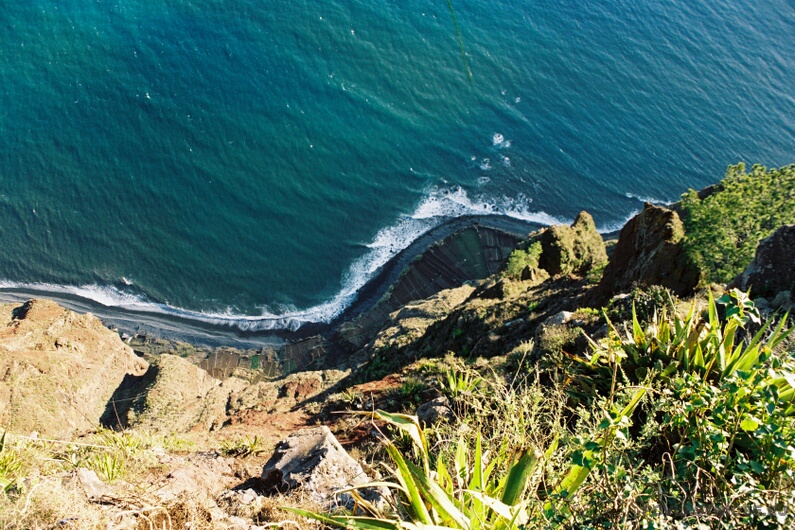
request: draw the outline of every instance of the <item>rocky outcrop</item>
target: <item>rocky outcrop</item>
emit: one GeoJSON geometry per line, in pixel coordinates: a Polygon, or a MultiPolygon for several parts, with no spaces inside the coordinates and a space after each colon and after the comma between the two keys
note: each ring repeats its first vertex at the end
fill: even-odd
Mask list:
{"type": "Polygon", "coordinates": [[[449,314],[456,307],[463,303],[471,294],[476,289],[468,284],[460,287],[443,291],[425,300],[411,303],[390,315],[390,319],[373,341],[372,348],[382,348],[388,346],[402,347],[412,343],[422,336],[430,325],[449,314]]]}
{"type": "MultiPolygon", "coordinates": [[[[356,461],[348,455],[327,427],[321,426],[301,430],[292,434],[277,445],[275,452],[263,468],[262,479],[267,487],[281,492],[300,488],[315,501],[331,508],[338,506],[353,507],[353,499],[349,493],[338,493],[339,490],[369,483],[371,480],[356,461]]],[[[360,490],[365,497],[376,501],[381,494],[373,490],[360,490]]]]}
{"type": "Polygon", "coordinates": [[[206,431],[217,430],[227,423],[232,416],[247,411],[262,412],[266,413],[289,410],[296,405],[312,398],[329,388],[345,376],[346,372],[331,370],[295,373],[276,381],[262,381],[254,383],[235,377],[218,380],[200,367],[181,357],[168,354],[161,354],[153,360],[151,366],[144,376],[130,379],[124,387],[116,393],[111,401],[112,409],[105,412],[105,424],[112,427],[142,427],[169,432],[206,431]]]}
{"type": "MultiPolygon", "coordinates": [[[[211,394],[218,402],[215,407],[207,398],[211,391],[222,383],[199,367],[180,357],[168,354],[163,354],[154,359],[147,373],[133,390],[132,405],[123,422],[130,426],[164,429],[170,432],[184,432],[199,424],[202,417],[210,424],[215,420],[207,409],[220,409],[221,415],[225,411],[226,399],[230,391],[211,394]]],[[[121,398],[117,404],[118,411],[125,398],[121,398]]]]}
{"type": "Polygon", "coordinates": [[[444,290],[456,288],[469,281],[485,279],[498,271],[522,238],[516,235],[476,224],[458,231],[440,241],[406,264],[389,289],[372,308],[348,322],[343,323],[337,330],[335,339],[348,350],[355,351],[367,345],[391,318],[393,313],[414,302],[426,299],[444,290]]]}
{"type": "Polygon", "coordinates": [[[0,304],[0,412],[0,425],[12,432],[27,433],[34,431],[48,437],[70,437],[80,432],[96,428],[111,396],[127,374],[141,375],[147,370],[147,363],[136,356],[130,348],[122,342],[118,335],[105,327],[97,318],[90,314],[81,315],[63,308],[53,302],[44,300],[32,300],[22,304],[0,304]]]}
{"type": "Polygon", "coordinates": [[[777,305],[788,305],[792,303],[792,294],[795,290],[795,225],[788,225],[780,228],[770,236],[760,242],[756,250],[755,257],[743,273],[733,280],[731,286],[746,291],[750,289],[750,293],[753,298],[765,298],[777,305]]]}
{"type": "Polygon", "coordinates": [[[314,398],[331,387],[348,374],[348,372],[337,370],[326,370],[322,371],[298,372],[279,380],[248,385],[230,394],[227,411],[230,416],[248,410],[270,412],[288,410],[298,404],[314,398]]]}
{"type": "Polygon", "coordinates": [[[642,287],[654,285],[659,285],[667,288],[677,295],[686,295],[692,293],[700,278],[700,272],[687,255],[683,245],[684,229],[678,214],[672,210],[646,203],[643,210],[637,215],[628,221],[621,231],[612,257],[605,269],[599,285],[596,291],[602,299],[638,286],[642,287]]]}
{"type": "Polygon", "coordinates": [[[542,252],[537,266],[553,276],[565,274],[581,274],[606,262],[607,256],[603,239],[596,229],[592,216],[583,210],[577,217],[571,226],[555,225],[540,230],[530,235],[530,241],[539,241],[542,246],[542,252]]]}

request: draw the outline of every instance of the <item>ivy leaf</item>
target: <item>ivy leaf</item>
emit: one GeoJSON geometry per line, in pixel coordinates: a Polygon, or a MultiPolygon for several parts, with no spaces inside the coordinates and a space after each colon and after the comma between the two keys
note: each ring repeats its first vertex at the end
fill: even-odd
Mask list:
{"type": "Polygon", "coordinates": [[[759,427],[760,423],[754,418],[750,416],[746,416],[740,423],[740,428],[746,431],[753,432],[759,427]]]}

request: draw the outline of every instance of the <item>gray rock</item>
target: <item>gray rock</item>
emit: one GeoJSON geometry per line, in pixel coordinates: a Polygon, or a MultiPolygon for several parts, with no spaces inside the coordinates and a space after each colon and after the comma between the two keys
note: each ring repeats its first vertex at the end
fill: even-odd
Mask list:
{"type": "Polygon", "coordinates": [[[256,492],[252,489],[246,489],[240,493],[239,500],[241,504],[248,505],[252,503],[257,500],[258,496],[256,492]]]}
{"type": "MultiPolygon", "coordinates": [[[[310,495],[315,501],[323,504],[330,508],[344,506],[351,510],[354,506],[354,498],[348,493],[338,493],[338,490],[368,484],[371,480],[356,461],[348,455],[327,427],[321,426],[297,431],[278,444],[273,455],[263,468],[262,478],[268,488],[282,492],[299,488],[310,495]]],[[[377,503],[384,502],[380,491],[373,489],[360,490],[360,494],[367,500],[377,503]]]]}
{"type": "Polygon", "coordinates": [[[760,297],[753,300],[753,301],[757,309],[761,311],[765,311],[770,309],[770,302],[765,298],[760,297]]]}
{"type": "Polygon", "coordinates": [[[443,396],[423,404],[417,409],[416,414],[420,422],[424,425],[432,425],[440,421],[450,421],[453,417],[453,413],[449,405],[449,400],[443,396]]]}
{"type": "Polygon", "coordinates": [[[575,314],[572,312],[566,311],[562,311],[545,320],[543,324],[545,326],[561,325],[565,324],[569,322],[573,319],[575,314]]]}
{"type": "Polygon", "coordinates": [[[749,265],[746,270],[731,282],[730,286],[736,287],[744,291],[750,289],[752,298],[763,297],[773,301],[772,305],[777,306],[785,305],[791,297],[788,292],[779,298],[779,294],[785,291],[791,292],[795,287],[795,225],[788,225],[780,228],[769,237],[761,241],[757,247],[754,259],[749,265]]]}
{"type": "Polygon", "coordinates": [[[112,495],[113,491],[112,489],[102,482],[94,471],[83,468],[79,468],[76,472],[76,477],[86,495],[89,500],[97,500],[103,497],[112,495]]]}
{"type": "Polygon", "coordinates": [[[792,309],[793,303],[792,292],[789,290],[785,290],[779,292],[773,300],[772,305],[777,308],[781,308],[787,310],[792,309]]]}

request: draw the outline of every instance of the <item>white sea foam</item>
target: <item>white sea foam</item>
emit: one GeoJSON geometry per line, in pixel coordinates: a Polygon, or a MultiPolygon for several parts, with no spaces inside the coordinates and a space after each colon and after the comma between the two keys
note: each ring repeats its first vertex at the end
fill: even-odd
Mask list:
{"type": "Polygon", "coordinates": [[[646,196],[638,195],[627,192],[625,195],[626,197],[637,200],[641,202],[648,202],[652,204],[659,205],[667,206],[672,204],[676,201],[670,201],[658,199],[646,196]]]}
{"type": "Polygon", "coordinates": [[[511,148],[511,141],[505,139],[503,134],[499,133],[494,133],[492,137],[492,142],[493,146],[499,149],[507,148],[511,148]]]}
{"type": "Polygon", "coordinates": [[[329,301],[307,309],[285,308],[277,312],[263,309],[260,315],[241,315],[230,309],[224,312],[214,313],[186,310],[167,304],[153,302],[111,286],[88,285],[80,286],[68,286],[40,283],[24,283],[0,281],[0,288],[8,290],[24,290],[75,296],[103,306],[116,308],[131,312],[142,312],[174,316],[211,324],[234,327],[244,331],[287,329],[296,330],[303,324],[329,322],[342,313],[356,298],[358,292],[391,259],[425,233],[449,220],[466,215],[501,215],[524,221],[545,225],[567,223],[572,221],[531,210],[532,199],[522,195],[512,198],[471,198],[463,188],[432,188],[411,214],[402,216],[392,225],[379,230],[371,242],[365,246],[368,250],[352,263],[343,276],[340,291],[329,301]]]}

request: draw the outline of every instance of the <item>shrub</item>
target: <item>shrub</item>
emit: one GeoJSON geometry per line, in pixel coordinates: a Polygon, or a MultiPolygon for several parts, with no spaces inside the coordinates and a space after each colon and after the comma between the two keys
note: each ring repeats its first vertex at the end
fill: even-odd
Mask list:
{"type": "Polygon", "coordinates": [[[471,529],[600,528],[792,528],[795,499],[795,352],[783,352],[785,318],[761,322],[752,302],[740,291],[731,291],[718,301],[710,300],[704,315],[692,310],[680,317],[664,302],[643,325],[633,310],[633,320],[621,326],[610,325],[609,337],[598,343],[590,340],[594,355],[587,359],[571,355],[560,368],[569,374],[556,380],[539,373],[539,367],[519,367],[514,375],[450,371],[443,387],[460,390],[455,396],[462,425],[441,426],[424,433],[414,417],[376,412],[375,417],[396,427],[409,442],[402,451],[392,442],[386,442],[392,478],[386,481],[398,502],[385,511],[360,502],[367,515],[299,513],[339,528],[467,528],[471,529]],[[586,374],[596,392],[572,405],[564,396],[571,386],[584,382],[586,374]],[[720,319],[717,305],[727,306],[720,319]]]}
{"type": "Polygon", "coordinates": [[[504,275],[511,279],[518,280],[523,279],[524,270],[532,271],[537,269],[542,250],[541,242],[536,241],[526,249],[516,249],[510,255],[507,261],[504,275]]]}
{"type": "Polygon", "coordinates": [[[701,270],[706,282],[727,283],[743,271],[753,258],[756,247],[760,240],[771,235],[779,226],[795,223],[795,165],[769,170],[757,164],[746,174],[744,163],[729,166],[726,174],[717,191],[702,200],[695,191],[691,190],[682,196],[683,220],[686,232],[685,245],[687,252],[701,270]]]}

